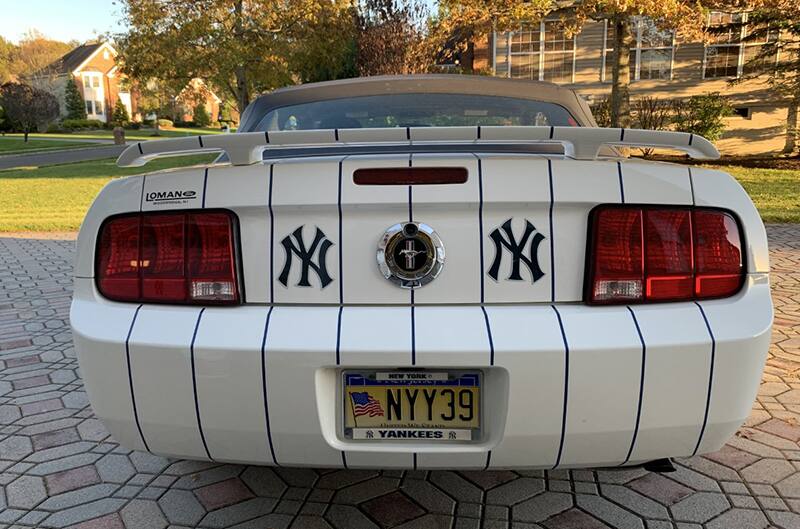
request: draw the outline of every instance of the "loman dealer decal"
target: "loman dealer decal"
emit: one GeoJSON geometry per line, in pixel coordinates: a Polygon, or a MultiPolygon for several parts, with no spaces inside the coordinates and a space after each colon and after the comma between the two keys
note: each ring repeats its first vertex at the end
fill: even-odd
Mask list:
{"type": "Polygon", "coordinates": [[[197,192],[192,190],[172,190],[170,191],[155,191],[146,193],[145,197],[145,201],[154,205],[160,205],[164,204],[175,205],[184,205],[189,203],[193,200],[197,199],[197,192]]]}

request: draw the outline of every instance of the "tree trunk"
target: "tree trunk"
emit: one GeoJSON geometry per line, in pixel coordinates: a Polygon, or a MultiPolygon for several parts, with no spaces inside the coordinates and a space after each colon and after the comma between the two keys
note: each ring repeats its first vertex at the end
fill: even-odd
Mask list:
{"type": "Polygon", "coordinates": [[[800,112],[800,94],[795,94],[793,98],[790,101],[788,107],[786,132],[785,137],[785,145],[782,152],[788,154],[793,154],[800,150],[800,130],[798,127],[798,115],[800,112]]]}
{"type": "MultiPolygon", "coordinates": [[[[244,65],[240,65],[235,68],[237,105],[240,115],[242,115],[250,100],[250,96],[247,83],[247,74],[244,65]]],[[[237,0],[234,6],[234,35],[237,40],[241,40],[243,37],[243,0],[237,0]]]]}
{"type": "Polygon", "coordinates": [[[629,93],[630,75],[630,58],[631,36],[630,19],[623,15],[609,21],[614,27],[615,42],[612,57],[612,87],[610,103],[611,127],[630,127],[630,97],[629,93]]]}
{"type": "Polygon", "coordinates": [[[23,132],[24,132],[24,143],[27,143],[28,141],[29,129],[27,128],[25,128],[23,132]]]}

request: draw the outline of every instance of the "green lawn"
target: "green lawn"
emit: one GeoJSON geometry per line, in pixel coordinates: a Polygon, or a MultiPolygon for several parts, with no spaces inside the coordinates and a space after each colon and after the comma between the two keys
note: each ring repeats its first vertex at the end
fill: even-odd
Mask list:
{"type": "Polygon", "coordinates": [[[40,140],[29,138],[29,142],[24,142],[23,137],[0,136],[0,155],[37,152],[51,150],[58,150],[85,147],[92,147],[85,143],[65,141],[49,140],[40,140]]]}
{"type": "Polygon", "coordinates": [[[131,168],[118,168],[113,159],[38,167],[0,170],[0,232],[43,231],[77,231],[88,208],[99,191],[111,178],[170,168],[209,163],[218,155],[212,154],[169,158],[151,161],[145,167],[131,168]]]}
{"type": "MultiPolygon", "coordinates": [[[[87,209],[98,192],[111,178],[163,169],[211,162],[217,155],[211,154],[153,160],[142,168],[120,168],[115,165],[114,159],[39,167],[0,170],[0,232],[37,231],[73,231],[78,229],[87,209]]],[[[749,168],[722,165],[720,169],[730,172],[740,181],[753,199],[766,222],[791,222],[800,223],[800,170],[749,168]]]]}
{"type": "Polygon", "coordinates": [[[800,223],[800,170],[783,169],[750,168],[738,166],[719,166],[713,167],[729,173],[735,177],[746,190],[759,210],[764,222],[783,223],[800,223]]]}
{"type": "MultiPolygon", "coordinates": [[[[126,140],[138,141],[142,141],[180,137],[213,134],[218,134],[222,133],[221,129],[215,128],[182,128],[160,129],[159,136],[154,136],[155,129],[144,128],[139,130],[125,130],[126,140]]],[[[101,130],[94,130],[78,131],[70,133],[35,133],[30,135],[31,138],[48,138],[69,139],[73,138],[88,139],[113,139],[113,130],[99,129],[101,130]]],[[[20,134],[10,134],[11,137],[20,136],[20,134]]]]}

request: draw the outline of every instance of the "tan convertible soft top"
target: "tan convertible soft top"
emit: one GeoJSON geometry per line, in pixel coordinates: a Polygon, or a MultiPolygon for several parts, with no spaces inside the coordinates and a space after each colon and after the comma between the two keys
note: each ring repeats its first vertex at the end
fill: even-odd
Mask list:
{"type": "Polygon", "coordinates": [[[417,94],[432,93],[499,96],[554,103],[564,107],[584,128],[597,125],[586,102],[572,90],[547,82],[469,75],[424,74],[400,76],[378,76],[330,81],[285,87],[259,97],[248,106],[241,119],[240,132],[254,132],[262,118],[273,109],[310,102],[365,96],[393,94],[417,94]]]}

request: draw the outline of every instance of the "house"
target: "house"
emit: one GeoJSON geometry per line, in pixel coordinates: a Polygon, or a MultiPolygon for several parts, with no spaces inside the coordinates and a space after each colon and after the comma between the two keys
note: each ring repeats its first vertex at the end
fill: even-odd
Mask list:
{"type": "MultiPolygon", "coordinates": [[[[138,91],[119,70],[118,53],[109,42],[89,42],[75,48],[46,67],[27,78],[28,83],[53,93],[59,101],[62,116],[66,115],[65,90],[68,78],[72,77],[83,97],[88,119],[98,120],[107,123],[112,119],[113,110],[118,100],[121,101],[134,121],[140,120],[138,91]]],[[[211,117],[212,121],[218,121],[221,101],[201,79],[192,79],[187,85],[170,103],[174,110],[171,117],[175,120],[188,121],[192,119],[193,110],[198,103],[202,103],[211,117]]]]}
{"type": "Polygon", "coordinates": [[[106,122],[110,121],[116,101],[121,100],[131,116],[135,110],[130,91],[126,87],[125,79],[118,73],[117,52],[108,42],[89,42],[75,48],[43,69],[30,76],[27,80],[33,85],[47,90],[54,94],[59,101],[62,115],[66,115],[65,90],[68,79],[73,78],[84,100],[87,118],[106,122]]]}
{"type": "MultiPolygon", "coordinates": [[[[778,151],[784,146],[783,134],[787,117],[787,102],[767,85],[763,78],[744,79],[749,70],[748,59],[755,56],[763,43],[743,40],[747,27],[747,14],[710,12],[708,21],[709,25],[724,25],[738,21],[744,22],[740,29],[713,36],[712,42],[677,42],[674,32],[661,30],[648,18],[636,18],[633,30],[635,45],[630,55],[631,73],[630,93],[632,101],[641,96],[650,96],[665,100],[680,99],[710,92],[721,92],[729,98],[735,110],[734,116],[726,119],[727,131],[717,145],[724,154],[757,154],[778,151]]],[[[546,20],[537,23],[524,24],[513,31],[496,32],[474,46],[473,70],[489,70],[495,76],[551,81],[574,89],[594,105],[610,94],[611,60],[613,49],[613,27],[604,21],[588,21],[577,35],[569,36],[558,19],[546,20]]],[[[779,38],[776,32],[767,38],[779,38]]]]}

